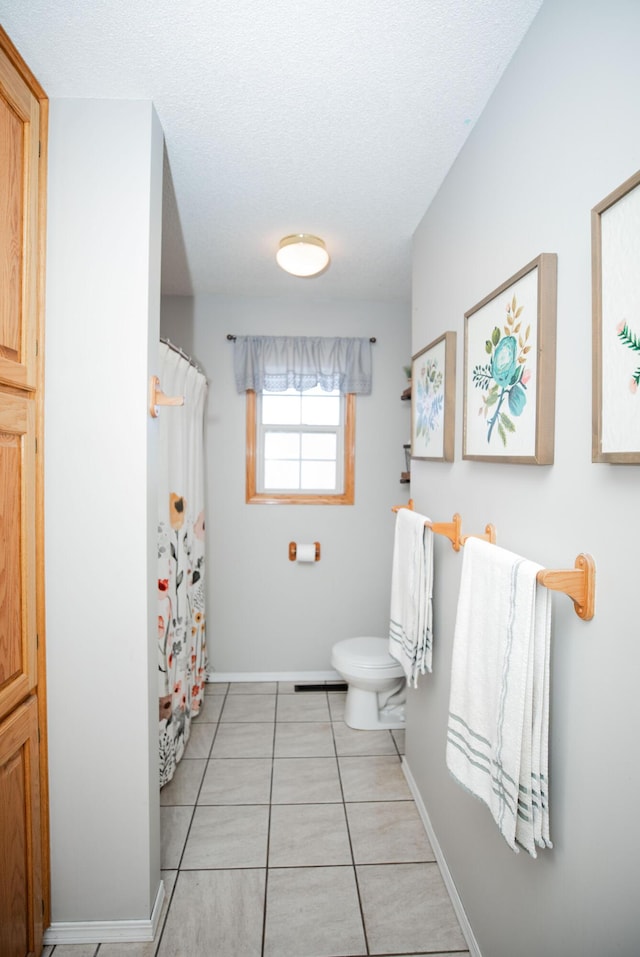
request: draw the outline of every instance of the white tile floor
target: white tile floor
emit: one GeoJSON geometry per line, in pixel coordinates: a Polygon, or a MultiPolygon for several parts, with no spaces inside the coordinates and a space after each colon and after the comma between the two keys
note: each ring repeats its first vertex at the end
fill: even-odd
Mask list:
{"type": "Polygon", "coordinates": [[[345,694],[333,691],[295,693],[293,684],[271,683],[208,684],[204,709],[193,725],[188,748],[174,778],[161,792],[162,864],[167,897],[156,941],[152,944],[59,945],[44,952],[55,957],[363,957],[369,955],[432,957],[455,954],[468,957],[467,947],[400,766],[404,732],[362,732],[349,729],[342,720],[345,694]]]}

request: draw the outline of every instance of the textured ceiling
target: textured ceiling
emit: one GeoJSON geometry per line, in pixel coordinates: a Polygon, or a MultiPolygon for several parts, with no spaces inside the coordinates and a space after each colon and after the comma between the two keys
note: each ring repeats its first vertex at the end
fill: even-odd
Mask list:
{"type": "Polygon", "coordinates": [[[177,295],[207,292],[235,295],[311,295],[315,298],[409,299],[412,235],[543,0],[171,0],[0,0],[0,21],[50,97],[153,99],[166,139],[163,241],[163,292],[177,295]],[[284,274],[274,263],[278,239],[293,232],[310,232],[324,237],[333,260],[323,275],[302,281],[284,274]]]}

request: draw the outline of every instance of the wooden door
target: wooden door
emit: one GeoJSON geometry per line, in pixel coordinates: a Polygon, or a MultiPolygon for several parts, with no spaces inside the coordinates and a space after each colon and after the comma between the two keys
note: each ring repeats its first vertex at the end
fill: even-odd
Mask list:
{"type": "Polygon", "coordinates": [[[42,938],[41,840],[40,829],[38,739],[38,718],[36,697],[32,696],[15,710],[0,726],[0,861],[0,954],[4,957],[22,957],[26,954],[40,953],[42,938]]]}
{"type": "Polygon", "coordinates": [[[44,93],[4,31],[0,30],[0,957],[37,957],[42,951],[43,926],[49,922],[48,839],[44,633],[42,447],[42,356],[45,192],[47,100],[44,93]]]}

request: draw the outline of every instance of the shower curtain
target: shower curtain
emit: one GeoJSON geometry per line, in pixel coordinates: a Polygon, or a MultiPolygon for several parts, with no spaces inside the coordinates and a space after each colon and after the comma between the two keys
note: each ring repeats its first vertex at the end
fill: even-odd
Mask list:
{"type": "Polygon", "coordinates": [[[189,738],[191,721],[200,711],[207,671],[204,586],[205,562],[204,474],[204,410],[207,388],[205,376],[175,349],[161,341],[159,378],[162,391],[169,396],[184,395],[184,405],[179,407],[161,406],[159,410],[158,520],[158,620],[160,787],[171,780],[189,738]]]}

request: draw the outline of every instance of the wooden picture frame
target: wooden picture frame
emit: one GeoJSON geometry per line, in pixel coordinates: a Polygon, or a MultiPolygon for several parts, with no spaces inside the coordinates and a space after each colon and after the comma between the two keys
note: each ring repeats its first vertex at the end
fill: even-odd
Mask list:
{"type": "Polygon", "coordinates": [[[557,254],[542,253],[465,313],[463,459],[506,463],[548,465],[554,461],[557,281],[557,254]]]}
{"type": "Polygon", "coordinates": [[[640,464],[640,274],[638,267],[640,248],[640,171],[638,171],[592,209],[591,216],[592,248],[592,333],[593,339],[592,384],[592,461],[619,464],[640,464]]]}
{"type": "Polygon", "coordinates": [[[454,460],[456,332],[446,332],[413,356],[411,366],[411,459],[449,462],[454,460]]]}

